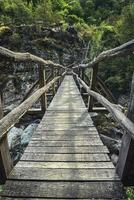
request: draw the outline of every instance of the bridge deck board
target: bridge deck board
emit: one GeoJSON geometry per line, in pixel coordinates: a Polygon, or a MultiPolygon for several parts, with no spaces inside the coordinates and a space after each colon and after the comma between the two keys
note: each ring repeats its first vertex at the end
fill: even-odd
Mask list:
{"type": "Polygon", "coordinates": [[[115,172],[115,169],[108,156],[109,152],[107,148],[102,142],[90,116],[88,113],[81,96],[72,76],[66,76],[63,81],[37,129],[34,134],[19,163],[13,169],[6,183],[5,188],[1,195],[1,200],[34,199],[36,200],[41,199],[98,199],[102,200],[107,199],[124,199],[126,198],[124,190],[119,178],[115,172]]]}

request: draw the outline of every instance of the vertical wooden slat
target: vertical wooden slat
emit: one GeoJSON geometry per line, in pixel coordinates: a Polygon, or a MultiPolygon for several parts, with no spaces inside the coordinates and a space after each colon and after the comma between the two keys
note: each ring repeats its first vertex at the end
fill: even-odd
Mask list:
{"type": "Polygon", "coordinates": [[[13,165],[10,154],[7,140],[7,138],[6,136],[0,144],[0,184],[4,184],[5,183],[7,178],[11,171],[13,167],[13,165]]]}
{"type": "MultiPolygon", "coordinates": [[[[54,79],[55,75],[55,70],[56,69],[52,68],[52,76],[54,79]]],[[[53,96],[54,96],[56,91],[55,88],[55,84],[53,84],[53,96]]]]}
{"type": "MultiPolygon", "coordinates": [[[[125,133],[122,140],[122,144],[119,156],[118,164],[116,169],[118,174],[125,186],[133,186],[134,184],[134,142],[131,138],[129,134],[125,133]]],[[[134,121],[134,73],[133,75],[131,87],[130,102],[128,112],[128,117],[133,123],[134,121]]]]}
{"type": "MultiPolygon", "coordinates": [[[[90,89],[94,91],[96,87],[97,83],[97,77],[98,69],[98,65],[96,66],[92,69],[91,82],[90,89]]],[[[88,102],[88,111],[91,112],[93,108],[94,102],[93,96],[92,98],[90,95],[88,102]]]]}
{"type": "Polygon", "coordinates": [[[4,114],[3,111],[3,101],[2,94],[0,94],[0,119],[2,119],[4,114]]]}
{"type": "MultiPolygon", "coordinates": [[[[45,70],[43,67],[43,66],[40,65],[39,68],[39,82],[40,88],[46,85],[45,70]]],[[[45,112],[47,108],[47,97],[45,92],[41,97],[41,106],[42,112],[45,112]]]]}

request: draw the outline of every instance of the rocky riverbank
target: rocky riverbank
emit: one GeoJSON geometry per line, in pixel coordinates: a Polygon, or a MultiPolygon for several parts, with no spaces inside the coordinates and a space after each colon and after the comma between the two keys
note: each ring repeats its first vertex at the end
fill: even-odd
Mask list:
{"type": "Polygon", "coordinates": [[[113,120],[110,114],[105,114],[99,113],[99,114],[93,117],[92,117],[96,127],[104,144],[108,147],[110,153],[109,155],[114,165],[116,165],[118,161],[119,152],[121,145],[123,133],[123,131],[119,125],[113,120]]]}
{"type": "Polygon", "coordinates": [[[39,123],[40,123],[41,117],[37,116],[31,116],[25,115],[22,120],[20,120],[19,124],[16,124],[13,128],[12,127],[8,133],[8,140],[9,148],[14,165],[19,161],[25,149],[30,141],[30,140],[36,129],[39,123]]]}

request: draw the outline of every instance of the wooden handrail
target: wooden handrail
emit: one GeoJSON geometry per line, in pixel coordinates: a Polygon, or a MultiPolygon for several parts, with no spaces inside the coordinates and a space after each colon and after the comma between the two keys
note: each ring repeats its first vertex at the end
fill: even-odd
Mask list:
{"type": "Polygon", "coordinates": [[[79,78],[77,74],[73,73],[76,77],[78,81],[83,87],[86,91],[87,93],[93,97],[107,109],[112,115],[115,120],[119,123],[121,127],[127,131],[133,140],[134,140],[134,123],[127,118],[124,114],[124,113],[120,111],[117,105],[113,104],[110,102],[104,97],[96,92],[92,91],[88,86],[83,80],[79,78]]]}
{"type": "Polygon", "coordinates": [[[57,64],[49,60],[45,60],[39,57],[29,53],[21,53],[15,52],[1,46],[0,47],[0,56],[1,56],[7,59],[12,60],[16,62],[33,62],[43,65],[44,67],[51,66],[58,67],[66,69],[67,68],[62,65],[58,64],[57,64]]]}
{"type": "Polygon", "coordinates": [[[43,87],[39,89],[27,99],[21,104],[16,108],[13,110],[3,118],[0,121],[0,142],[1,142],[3,138],[7,135],[7,131],[20,119],[33,104],[41,97],[43,93],[47,92],[54,83],[63,76],[64,76],[64,74],[61,76],[56,77],[46,85],[43,87]]]}
{"type": "Polygon", "coordinates": [[[104,51],[101,53],[90,62],[86,64],[79,64],[79,65],[72,68],[85,68],[94,67],[92,68],[96,67],[96,65],[105,60],[111,59],[111,58],[119,56],[125,56],[129,54],[134,52],[134,39],[117,47],[106,51],[104,51]]]}

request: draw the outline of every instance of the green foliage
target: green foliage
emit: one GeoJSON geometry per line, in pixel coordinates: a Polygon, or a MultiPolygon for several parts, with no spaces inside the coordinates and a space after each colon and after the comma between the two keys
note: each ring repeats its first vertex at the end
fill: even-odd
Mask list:
{"type": "Polygon", "coordinates": [[[131,187],[127,189],[128,200],[133,200],[134,198],[134,188],[131,187]]]}
{"type": "Polygon", "coordinates": [[[11,29],[7,26],[1,26],[0,29],[0,37],[2,37],[6,35],[10,35],[12,33],[11,29]]]}
{"type": "Polygon", "coordinates": [[[130,40],[134,38],[134,25],[133,27],[134,19],[134,3],[132,4],[131,4],[123,8],[122,13],[120,18],[117,22],[116,29],[117,27],[117,31],[119,35],[119,37],[121,41],[121,42],[125,42],[130,40]]]}
{"type": "Polygon", "coordinates": [[[69,0],[68,3],[68,10],[70,15],[75,15],[79,17],[82,17],[83,15],[83,10],[80,4],[80,1],[76,0],[71,1],[73,0],[69,0]]]}
{"type": "Polygon", "coordinates": [[[52,6],[52,10],[55,11],[61,11],[63,8],[64,10],[67,5],[65,1],[63,0],[58,0],[54,1],[56,0],[51,0],[52,6]]]}
{"type": "Polygon", "coordinates": [[[0,20],[1,22],[10,23],[20,24],[21,23],[26,23],[26,22],[31,20],[31,18],[32,14],[30,9],[22,2],[24,1],[18,0],[5,0],[0,3],[0,10],[2,11],[2,15],[0,16],[0,20]]]}

